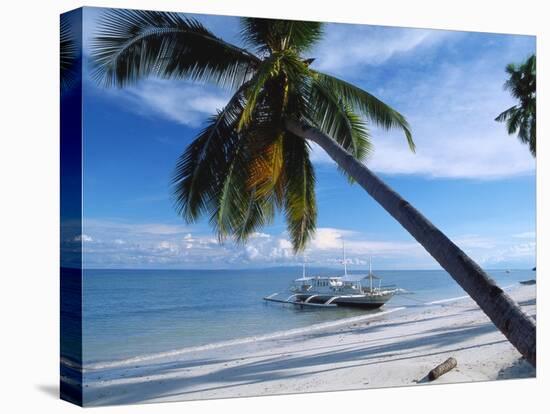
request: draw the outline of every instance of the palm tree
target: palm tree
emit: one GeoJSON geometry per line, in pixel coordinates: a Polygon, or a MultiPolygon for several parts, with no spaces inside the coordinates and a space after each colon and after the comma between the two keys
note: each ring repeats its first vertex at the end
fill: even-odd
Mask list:
{"type": "Polygon", "coordinates": [[[221,240],[229,236],[244,243],[250,235],[272,220],[276,211],[284,212],[290,237],[296,252],[303,250],[314,233],[316,224],[315,172],[309,157],[312,141],[324,149],[349,179],[358,183],[400,223],[437,261],[476,302],[525,358],[534,365],[536,357],[536,326],[534,321],[468,256],[418,211],[370,171],[362,161],[372,148],[367,122],[389,129],[396,128],[403,132],[410,148],[414,152],[414,144],[408,123],[402,115],[369,93],[345,81],[313,69],[307,53],[322,36],[322,23],[250,18],[241,18],[241,34],[247,49],[240,48],[217,37],[198,21],[173,13],[146,11],[110,10],[103,15],[91,49],[95,65],[93,75],[102,85],[122,87],[149,76],[207,82],[231,88],[233,95],[225,106],[209,119],[208,123],[179,159],[173,181],[177,212],[190,223],[206,215],[221,240]]]}
{"type": "Polygon", "coordinates": [[[536,158],[536,56],[533,54],[524,62],[519,65],[511,64],[506,65],[506,71],[509,77],[504,86],[519,103],[511,107],[497,116],[495,120],[499,122],[506,122],[508,133],[511,135],[516,133],[520,141],[525,144],[529,144],[529,148],[532,155],[536,158]]]}

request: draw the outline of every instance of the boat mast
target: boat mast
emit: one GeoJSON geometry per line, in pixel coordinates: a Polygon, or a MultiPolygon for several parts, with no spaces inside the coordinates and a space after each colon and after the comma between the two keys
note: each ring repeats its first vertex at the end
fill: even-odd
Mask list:
{"type": "Polygon", "coordinates": [[[370,289],[372,293],[373,287],[373,283],[372,266],[372,256],[369,256],[369,273],[370,289]]]}
{"type": "Polygon", "coordinates": [[[343,250],[343,257],[344,271],[344,275],[347,276],[347,262],[346,257],[345,244],[344,240],[342,240],[343,250]]]}

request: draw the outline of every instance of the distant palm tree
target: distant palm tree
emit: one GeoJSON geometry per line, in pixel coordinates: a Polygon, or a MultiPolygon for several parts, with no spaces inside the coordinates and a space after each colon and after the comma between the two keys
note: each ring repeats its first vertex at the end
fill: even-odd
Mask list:
{"type": "Polygon", "coordinates": [[[508,80],[504,83],[504,88],[510,91],[513,97],[517,99],[519,103],[502,112],[495,120],[499,122],[506,122],[508,133],[511,135],[517,133],[519,140],[523,143],[529,144],[529,148],[533,156],[536,157],[536,57],[533,53],[526,61],[519,65],[513,64],[508,64],[505,71],[510,75],[508,80]]]}
{"type": "Polygon", "coordinates": [[[221,240],[229,236],[241,242],[272,220],[277,209],[284,212],[290,237],[296,252],[303,250],[314,233],[316,225],[315,173],[310,158],[310,142],[316,143],[330,155],[344,174],[358,183],[397,220],[452,276],[471,296],[517,349],[534,365],[536,357],[536,324],[481,268],[418,211],[371,172],[362,161],[372,149],[367,122],[389,129],[397,128],[403,131],[411,151],[415,148],[408,123],[402,115],[369,93],[347,82],[310,68],[312,60],[305,55],[322,36],[322,24],[314,22],[243,18],[241,34],[249,51],[233,45],[217,37],[197,21],[174,13],[115,10],[103,14],[91,49],[95,64],[94,77],[104,85],[122,87],[149,76],[207,82],[230,88],[235,92],[224,108],[210,118],[206,126],[184,152],[177,164],[174,179],[175,203],[178,213],[191,223],[205,214],[221,240]]]}

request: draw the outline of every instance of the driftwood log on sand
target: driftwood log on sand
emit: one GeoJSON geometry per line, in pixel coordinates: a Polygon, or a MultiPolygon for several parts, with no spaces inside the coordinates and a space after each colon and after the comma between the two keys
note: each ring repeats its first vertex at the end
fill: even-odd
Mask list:
{"type": "Polygon", "coordinates": [[[428,377],[429,381],[432,381],[436,379],[442,375],[448,372],[457,366],[457,362],[455,358],[451,357],[444,362],[440,364],[434,368],[429,372],[428,377]]]}

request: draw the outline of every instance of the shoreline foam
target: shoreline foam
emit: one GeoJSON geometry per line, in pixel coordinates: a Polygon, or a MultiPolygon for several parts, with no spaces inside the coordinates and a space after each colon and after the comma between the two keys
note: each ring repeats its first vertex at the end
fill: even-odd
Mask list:
{"type": "MultiPolygon", "coordinates": [[[[113,370],[85,372],[85,404],[90,405],[121,404],[139,402],[170,401],[322,391],[387,387],[424,383],[423,378],[429,370],[451,355],[458,359],[458,367],[435,382],[452,383],[535,376],[534,369],[519,361],[520,355],[470,299],[460,299],[454,305],[430,306],[411,312],[395,313],[396,317],[375,319],[383,312],[345,321],[334,321],[313,331],[254,340],[232,346],[200,349],[156,359],[155,363],[120,366],[113,370]]],[[[518,286],[509,292],[532,315],[535,311],[535,286],[518,286]]]]}
{"type": "MultiPolygon", "coordinates": [[[[338,319],[331,321],[317,323],[309,326],[278,331],[226,340],[218,341],[202,345],[197,345],[171,350],[139,355],[133,357],[104,361],[96,361],[87,363],[81,368],[83,372],[95,371],[105,369],[122,367],[146,362],[171,358],[190,353],[211,350],[262,341],[294,336],[354,323],[357,323],[394,313],[401,310],[420,311],[419,307],[425,308],[436,305],[455,302],[471,298],[467,295],[448,298],[427,302],[423,302],[419,305],[409,306],[384,307],[381,311],[368,313],[364,315],[350,317],[338,319]]],[[[501,288],[507,292],[521,285],[509,285],[501,288]]],[[[68,362],[67,366],[72,366],[68,362]]]]}
{"type": "Polygon", "coordinates": [[[187,347],[175,350],[142,355],[134,357],[110,361],[85,364],[83,371],[86,372],[110,368],[114,368],[162,359],[174,357],[194,352],[206,351],[233,346],[289,337],[350,324],[362,322],[406,309],[406,307],[402,306],[375,313],[371,313],[364,315],[339,319],[333,321],[318,323],[307,327],[297,328],[265,334],[258,335],[211,343],[202,345],[187,347]]]}

